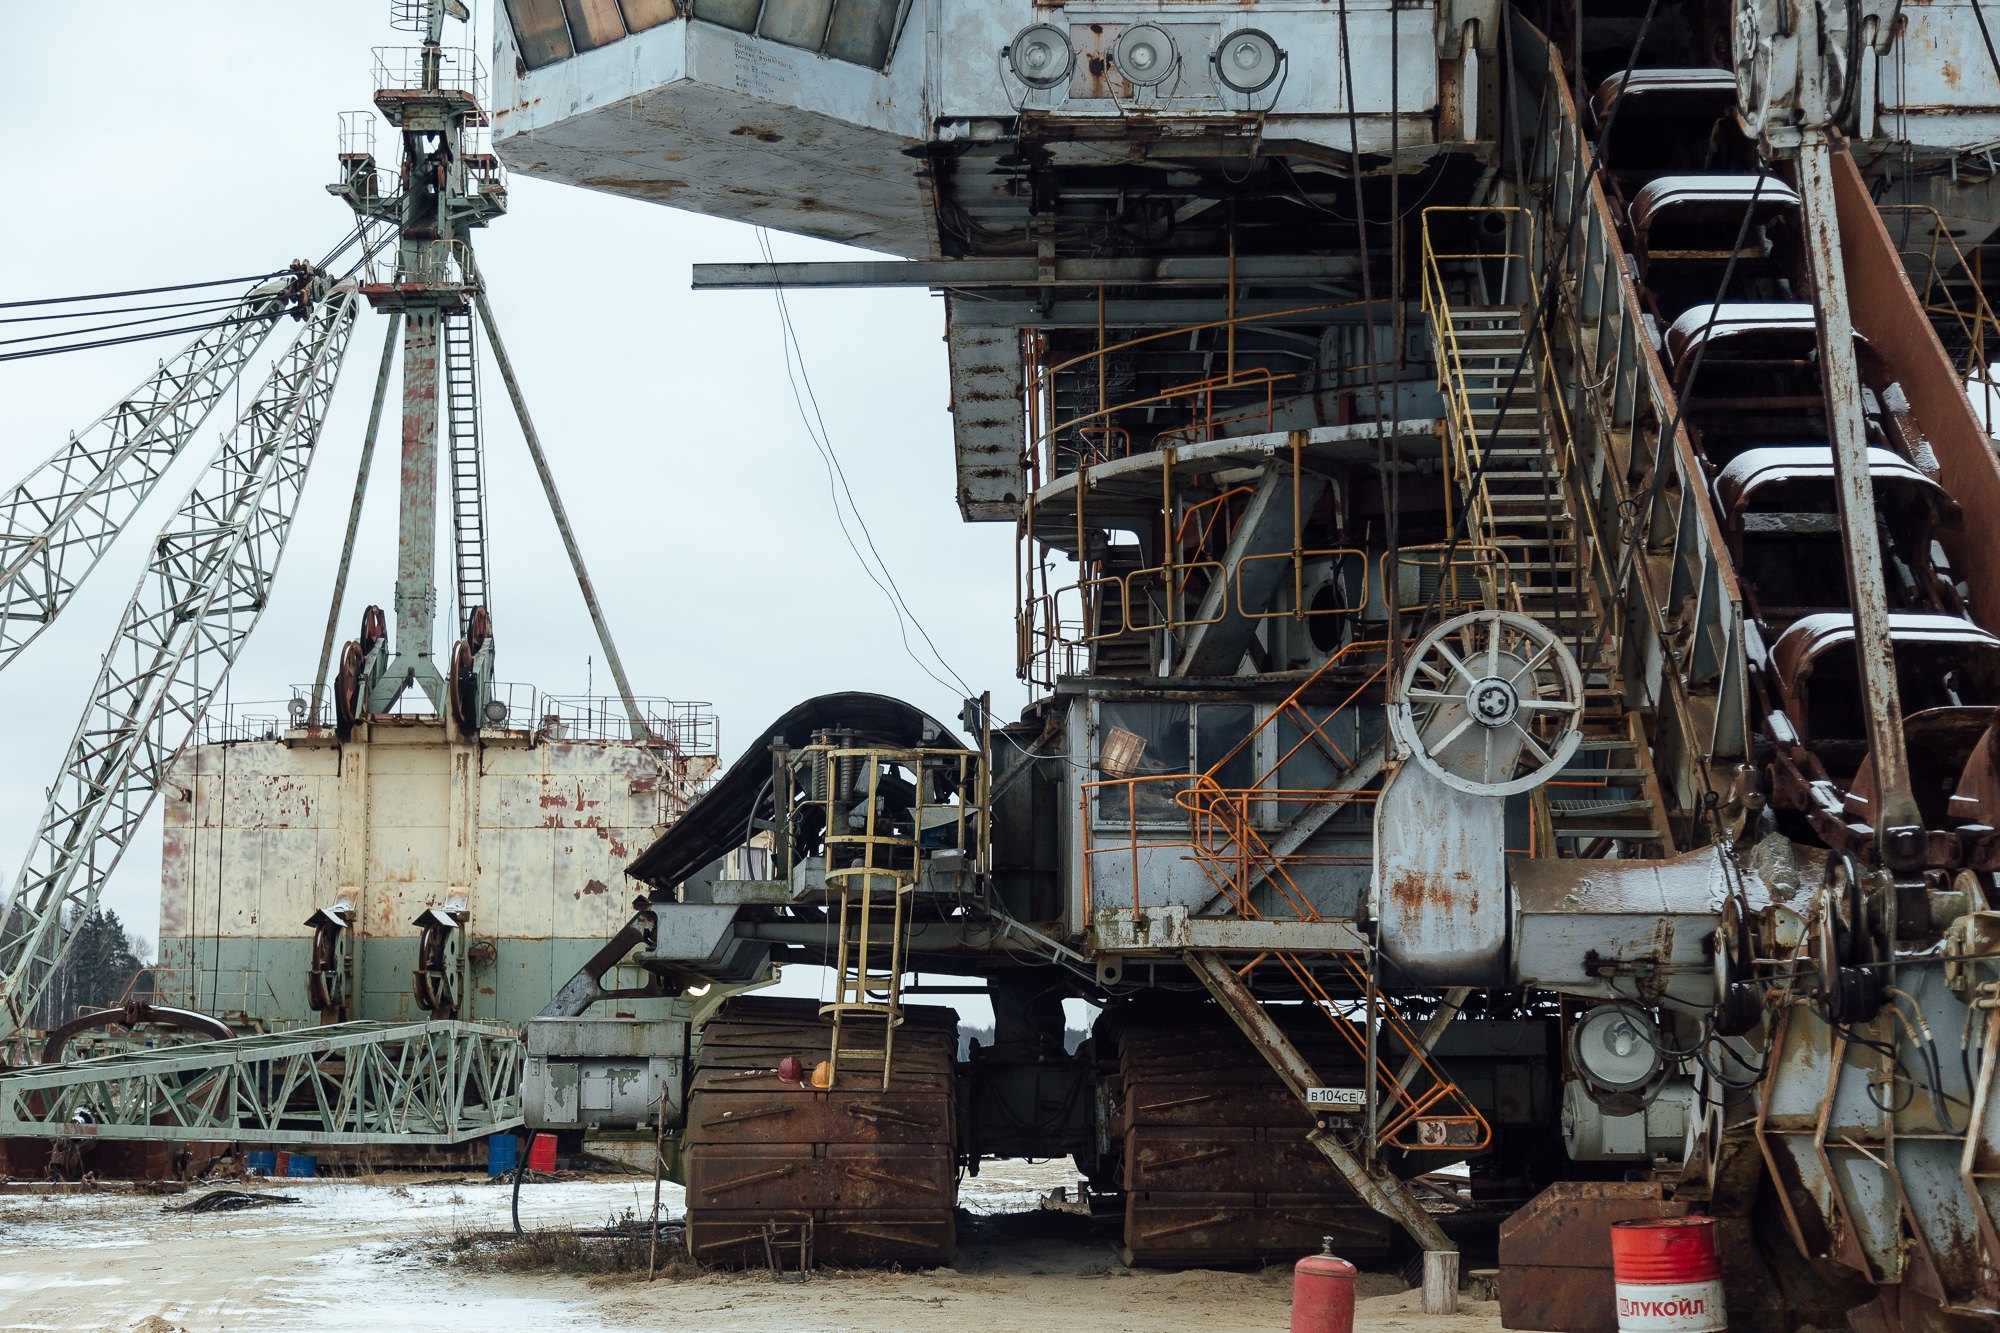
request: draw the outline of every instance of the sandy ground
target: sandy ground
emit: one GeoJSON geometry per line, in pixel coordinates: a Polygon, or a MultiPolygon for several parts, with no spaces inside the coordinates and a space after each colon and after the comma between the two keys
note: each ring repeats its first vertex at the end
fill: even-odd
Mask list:
{"type": "MultiPolygon", "coordinates": [[[[508,1227],[508,1191],[479,1180],[402,1182],[288,1181],[262,1187],[298,1196],[298,1205],[190,1216],[164,1211],[175,1199],[114,1194],[0,1196],[0,1329],[115,1329],[152,1333],[315,1328],[323,1333],[382,1333],[476,1327],[570,1329],[700,1327],[706,1333],[978,1333],[1045,1326],[1054,1318],[1101,1333],[1287,1329],[1289,1271],[1136,1273],[1121,1266],[1109,1239],[1031,1239],[1021,1217],[1050,1186],[1075,1182],[1068,1164],[993,1162],[961,1188],[961,1205],[982,1218],[968,1229],[954,1268],[927,1272],[830,1275],[782,1285],[761,1274],[710,1274],[674,1283],[466,1272],[433,1259],[453,1235],[508,1227]]],[[[596,1226],[628,1213],[650,1215],[651,1181],[612,1178],[527,1187],[521,1199],[524,1224],[596,1226]]],[[[1366,1276],[1355,1326],[1366,1333],[1498,1333],[1497,1305],[1473,1302],[1457,1317],[1427,1317],[1393,1278],[1366,1276]]],[[[667,1211],[679,1215],[681,1191],[667,1186],[667,1211]]]]}

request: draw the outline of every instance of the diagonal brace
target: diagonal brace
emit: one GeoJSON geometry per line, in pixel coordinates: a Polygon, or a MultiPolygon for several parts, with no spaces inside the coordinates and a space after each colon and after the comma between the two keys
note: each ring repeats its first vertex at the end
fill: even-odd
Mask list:
{"type": "MultiPolygon", "coordinates": [[[[1185,962],[1296,1097],[1303,1103],[1306,1089],[1318,1085],[1318,1076],[1235,972],[1213,952],[1189,951],[1184,956],[1185,962]]],[[[1405,1183],[1383,1168],[1372,1174],[1332,1133],[1316,1129],[1306,1137],[1333,1165],[1351,1189],[1376,1212],[1400,1224],[1427,1251],[1456,1252],[1457,1247],[1432,1216],[1418,1204],[1405,1183]]]]}

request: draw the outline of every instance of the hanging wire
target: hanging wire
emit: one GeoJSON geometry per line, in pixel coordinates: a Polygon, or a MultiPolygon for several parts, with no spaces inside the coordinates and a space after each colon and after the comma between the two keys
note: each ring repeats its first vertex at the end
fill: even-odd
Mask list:
{"type": "Polygon", "coordinates": [[[84,303],[138,296],[187,291],[216,286],[233,286],[251,282],[259,282],[284,275],[287,270],[282,269],[258,274],[200,282],[86,295],[0,302],[0,309],[11,309],[60,304],[84,303]]]}
{"type": "Polygon", "coordinates": [[[86,342],[0,353],[0,362],[27,359],[70,352],[90,350],[181,335],[198,335],[231,326],[262,321],[266,317],[259,315],[218,320],[203,324],[156,330],[112,338],[98,339],[86,342]]]}
{"type": "MultiPolygon", "coordinates": [[[[808,375],[782,285],[774,284],[786,370],[800,418],[826,469],[831,503],[844,538],[867,577],[882,591],[896,617],[905,652],[924,673],[945,690],[961,690],[966,697],[976,693],[937,648],[931,636],[907,604],[888,565],[881,556],[866,521],[854,497],[828,431],[808,375]],[[913,625],[939,666],[954,679],[950,682],[937,674],[916,652],[908,637],[913,625]],[[847,515],[850,511],[870,554],[864,556],[849,527],[847,515]]],[[[767,230],[756,228],[757,240],[766,263],[776,268],[767,230]]]]}
{"type": "MultiPolygon", "coordinates": [[[[0,340],[0,346],[8,346],[81,336],[88,334],[161,323],[188,318],[186,313],[173,313],[81,328],[47,332],[0,340]]],[[[210,309],[218,311],[236,308],[241,302],[234,300],[210,304],[210,309]]],[[[84,318],[93,317],[97,314],[121,312],[94,312],[84,318]]]]}
{"type": "Polygon", "coordinates": [[[216,309],[227,308],[238,301],[233,297],[208,297],[187,301],[160,303],[92,310],[46,314],[0,317],[0,325],[75,320],[162,310],[216,309]]]}
{"type": "MultiPolygon", "coordinates": [[[[198,336],[223,328],[267,320],[264,314],[237,315],[135,333],[0,352],[0,363],[179,336],[198,336]]],[[[239,278],[84,296],[0,303],[0,309],[17,309],[192,290],[227,284],[260,283],[298,271],[290,268],[239,278]]],[[[357,225],[314,267],[323,272],[359,243],[363,253],[339,277],[344,280],[364,268],[393,236],[393,230],[372,220],[357,225]]],[[[0,347],[85,335],[197,316],[202,310],[186,310],[182,316],[163,316],[2,340],[0,347]]],[[[197,301],[186,304],[222,311],[242,309],[244,296],[233,300],[197,301]]],[[[139,309],[80,311],[68,318],[84,319],[135,312],[139,309]]],[[[62,318],[66,316],[32,316],[0,321],[7,322],[62,318]]]]}

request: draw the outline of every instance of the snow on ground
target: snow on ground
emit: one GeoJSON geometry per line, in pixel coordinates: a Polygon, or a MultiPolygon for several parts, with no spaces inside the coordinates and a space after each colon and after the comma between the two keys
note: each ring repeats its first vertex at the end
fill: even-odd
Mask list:
{"type": "MultiPolygon", "coordinates": [[[[297,1197],[300,1203],[232,1213],[180,1214],[166,1209],[189,1198],[106,1193],[0,1195],[0,1330],[114,1329],[150,1333],[313,1329],[320,1333],[434,1333],[441,1328],[590,1329],[701,1327],[705,1333],[971,1333],[1045,1324],[1052,1312],[1102,1333],[1171,1333],[1179,1329],[1282,1330],[1288,1326],[1289,1273],[1282,1265],[1257,1272],[1133,1272],[1118,1262],[1113,1228],[1060,1238],[1026,1218],[1028,1239],[964,1238],[953,1269],[813,1275],[810,1282],[779,1284],[763,1273],[709,1273],[679,1281],[484,1272],[432,1261],[456,1235],[509,1230],[510,1189],[478,1179],[402,1180],[281,1180],[249,1187],[297,1197]]],[[[633,1175],[527,1186],[522,1192],[521,1217],[528,1226],[596,1227],[625,1215],[650,1216],[653,1183],[633,1175]]],[[[1052,1186],[1076,1187],[1075,1166],[1061,1162],[988,1161],[961,1185],[960,1205],[982,1219],[1027,1213],[1052,1186]]],[[[1362,1301],[1355,1327],[1363,1333],[1498,1333],[1497,1307],[1487,1303],[1445,1320],[1416,1314],[1406,1293],[1362,1301]]],[[[680,1217],[684,1192],[669,1184],[661,1192],[666,1216],[680,1217]]]]}

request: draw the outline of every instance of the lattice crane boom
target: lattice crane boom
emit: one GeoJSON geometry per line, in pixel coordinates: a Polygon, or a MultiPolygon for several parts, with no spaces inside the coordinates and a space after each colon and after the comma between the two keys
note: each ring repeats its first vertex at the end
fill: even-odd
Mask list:
{"type": "Polygon", "coordinates": [[[0,1030],[23,1028],[44,984],[68,947],[63,919],[90,911],[149,808],[168,764],[185,745],[266,605],[360,304],[358,283],[345,280],[326,293],[151,548],[152,554],[113,639],[0,922],[0,1030]]]}
{"type": "Polygon", "coordinates": [[[255,285],[223,318],[185,346],[82,432],[77,433],[0,500],[0,670],[52,623],[231,387],[287,309],[297,311],[309,271],[297,265],[292,273],[255,285]]]}

